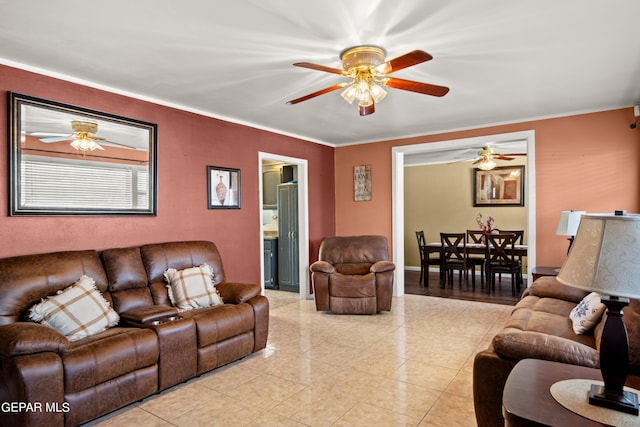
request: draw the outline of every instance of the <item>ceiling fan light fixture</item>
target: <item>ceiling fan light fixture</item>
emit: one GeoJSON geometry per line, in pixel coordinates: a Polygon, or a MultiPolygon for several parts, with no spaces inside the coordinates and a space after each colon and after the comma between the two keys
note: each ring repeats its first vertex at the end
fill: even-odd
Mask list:
{"type": "Polygon", "coordinates": [[[340,95],[350,104],[352,104],[356,97],[357,90],[353,84],[349,86],[340,95]]]}
{"type": "Polygon", "coordinates": [[[105,149],[101,146],[94,140],[83,132],[79,132],[73,136],[73,140],[70,145],[75,149],[79,151],[93,151],[96,149],[104,150],[105,149]]]}
{"type": "Polygon", "coordinates": [[[478,164],[478,168],[485,171],[491,170],[495,168],[496,164],[493,160],[493,159],[489,157],[486,157],[482,159],[482,161],[478,164]]]}
{"type": "Polygon", "coordinates": [[[98,127],[97,123],[82,121],[73,121],[71,122],[74,133],[71,137],[72,141],[70,145],[75,149],[79,151],[93,151],[96,149],[104,150],[104,148],[98,144],[92,136],[97,132],[98,127]]]}
{"type": "Polygon", "coordinates": [[[368,115],[374,113],[374,103],[380,102],[386,95],[386,91],[380,86],[389,87],[432,96],[442,97],[450,91],[447,87],[395,78],[386,75],[433,59],[429,53],[421,50],[414,50],[405,54],[387,61],[386,56],[386,50],[378,46],[370,45],[362,45],[344,49],[340,54],[342,69],[306,62],[297,62],[292,65],[339,75],[350,79],[349,83],[340,83],[286,102],[290,105],[296,104],[339,89],[346,88],[340,95],[348,102],[353,103],[357,98],[360,115],[368,115]]]}
{"type": "Polygon", "coordinates": [[[369,91],[374,101],[374,102],[379,103],[386,96],[387,92],[380,86],[373,81],[369,81],[369,91]]]}

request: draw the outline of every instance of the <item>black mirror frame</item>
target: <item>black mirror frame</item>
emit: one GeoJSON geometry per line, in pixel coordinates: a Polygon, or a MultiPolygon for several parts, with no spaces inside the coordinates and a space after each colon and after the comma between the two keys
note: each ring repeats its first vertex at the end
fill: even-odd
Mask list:
{"type": "Polygon", "coordinates": [[[157,216],[158,197],[157,192],[157,124],[67,104],[13,92],[8,92],[8,174],[9,216],[58,216],[63,215],[110,216],[157,216]],[[148,163],[149,171],[149,199],[148,208],[143,209],[101,208],[36,207],[20,207],[21,158],[22,116],[22,105],[30,105],[64,113],[75,114],[85,118],[101,120],[144,129],[149,132],[149,159],[148,163]]]}

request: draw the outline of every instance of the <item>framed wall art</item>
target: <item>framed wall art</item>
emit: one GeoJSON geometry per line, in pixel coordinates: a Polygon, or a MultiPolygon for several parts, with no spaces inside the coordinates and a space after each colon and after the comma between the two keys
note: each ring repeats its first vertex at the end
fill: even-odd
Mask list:
{"type": "Polygon", "coordinates": [[[515,166],[511,167],[498,167],[487,171],[476,168],[473,171],[473,206],[524,206],[524,166],[515,166]]]}
{"type": "Polygon", "coordinates": [[[367,201],[371,200],[372,195],[371,194],[372,190],[371,179],[371,165],[361,165],[357,166],[354,166],[354,201],[367,201]]]}
{"type": "Polygon", "coordinates": [[[207,166],[207,175],[208,209],[240,209],[241,205],[241,192],[240,169],[227,168],[214,166],[207,166]]]}
{"type": "Polygon", "coordinates": [[[157,125],[139,120],[16,93],[9,91],[9,215],[157,215],[157,125]]]}

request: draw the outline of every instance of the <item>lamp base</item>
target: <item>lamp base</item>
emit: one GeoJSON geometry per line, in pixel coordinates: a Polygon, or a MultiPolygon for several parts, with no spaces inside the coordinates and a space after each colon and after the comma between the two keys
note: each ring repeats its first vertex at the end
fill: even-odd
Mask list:
{"type": "Polygon", "coordinates": [[[626,391],[622,391],[622,394],[609,392],[605,392],[605,387],[597,384],[592,384],[589,396],[589,402],[590,404],[607,408],[635,415],[639,415],[639,408],[638,397],[636,393],[626,391]]]}

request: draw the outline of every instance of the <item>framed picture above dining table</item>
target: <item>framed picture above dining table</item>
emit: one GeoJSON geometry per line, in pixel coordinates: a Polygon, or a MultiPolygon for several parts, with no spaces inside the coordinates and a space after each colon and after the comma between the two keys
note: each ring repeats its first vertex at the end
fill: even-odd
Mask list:
{"type": "Polygon", "coordinates": [[[473,207],[488,206],[524,206],[524,165],[515,166],[497,167],[491,170],[483,170],[476,168],[473,171],[473,207]]]}

